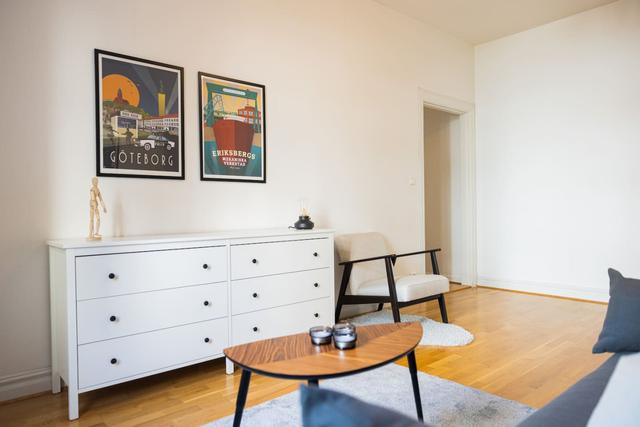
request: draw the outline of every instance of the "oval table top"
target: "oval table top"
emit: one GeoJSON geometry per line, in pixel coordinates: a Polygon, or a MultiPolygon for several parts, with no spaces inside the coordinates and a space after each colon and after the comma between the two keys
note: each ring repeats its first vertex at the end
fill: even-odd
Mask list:
{"type": "Polygon", "coordinates": [[[323,379],[353,374],[375,368],[392,362],[406,355],[414,349],[420,342],[423,332],[420,322],[394,323],[357,326],[357,344],[354,349],[344,350],[336,349],[332,344],[317,346],[312,344],[308,332],[253,342],[224,349],[225,356],[244,369],[267,376],[291,379],[323,379]]]}

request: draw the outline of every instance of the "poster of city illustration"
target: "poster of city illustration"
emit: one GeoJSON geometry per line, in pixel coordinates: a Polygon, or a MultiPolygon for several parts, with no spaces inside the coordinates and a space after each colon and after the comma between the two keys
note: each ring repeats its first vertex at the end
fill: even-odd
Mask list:
{"type": "Polygon", "coordinates": [[[201,180],[216,180],[266,183],[266,161],[265,108],[265,89],[263,85],[211,75],[199,72],[200,114],[201,180]]]}
{"type": "Polygon", "coordinates": [[[97,174],[101,176],[163,178],[184,179],[183,82],[183,68],[127,56],[95,50],[96,72],[97,174]]]}

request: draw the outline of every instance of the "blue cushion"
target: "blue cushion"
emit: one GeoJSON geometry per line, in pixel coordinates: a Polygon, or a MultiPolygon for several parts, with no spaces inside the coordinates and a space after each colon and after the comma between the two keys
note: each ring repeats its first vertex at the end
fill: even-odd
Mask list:
{"type": "Polygon", "coordinates": [[[640,280],[623,277],[621,273],[613,269],[609,269],[610,287],[610,299],[602,331],[593,349],[593,353],[613,352],[640,352],[640,280]]]}
{"type": "Polygon", "coordinates": [[[425,425],[398,412],[370,404],[341,393],[316,387],[309,387],[302,385],[300,389],[303,427],[328,427],[332,426],[349,427],[424,427],[425,425]]]}

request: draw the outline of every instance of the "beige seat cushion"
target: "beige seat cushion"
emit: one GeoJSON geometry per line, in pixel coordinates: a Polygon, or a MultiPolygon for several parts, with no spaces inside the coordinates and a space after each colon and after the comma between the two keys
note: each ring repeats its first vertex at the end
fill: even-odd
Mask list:
{"type": "MultiPolygon", "coordinates": [[[[425,274],[418,274],[416,275],[409,275],[400,277],[396,277],[396,287],[397,297],[399,302],[407,302],[422,298],[447,292],[449,291],[449,282],[447,278],[441,275],[425,274]]],[[[384,296],[389,296],[389,291],[387,277],[364,282],[358,287],[357,292],[353,295],[384,296]]]]}

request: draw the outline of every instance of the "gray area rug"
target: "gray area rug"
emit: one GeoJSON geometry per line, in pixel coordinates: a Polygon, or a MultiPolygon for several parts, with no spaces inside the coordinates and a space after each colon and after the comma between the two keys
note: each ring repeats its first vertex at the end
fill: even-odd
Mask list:
{"type": "MultiPolygon", "coordinates": [[[[461,346],[469,344],[474,340],[474,336],[470,332],[459,326],[452,324],[441,323],[419,315],[413,315],[401,314],[401,321],[406,322],[413,322],[417,321],[421,322],[423,329],[423,336],[420,345],[439,346],[461,346]]],[[[356,325],[361,325],[385,323],[393,323],[393,316],[391,310],[386,309],[381,311],[368,313],[347,319],[350,322],[356,325]]]]}
{"type": "MultiPolygon", "coordinates": [[[[514,426],[535,410],[517,402],[508,400],[476,389],[420,372],[418,373],[425,423],[437,427],[503,427],[514,426]]],[[[320,387],[336,390],[368,402],[392,409],[412,417],[416,417],[416,413],[409,370],[399,365],[392,364],[364,373],[320,382],[320,387]]],[[[242,421],[242,427],[261,426],[267,427],[301,426],[299,395],[297,391],[244,410],[242,421]]],[[[233,415],[205,425],[207,427],[232,426],[233,415]]]]}

